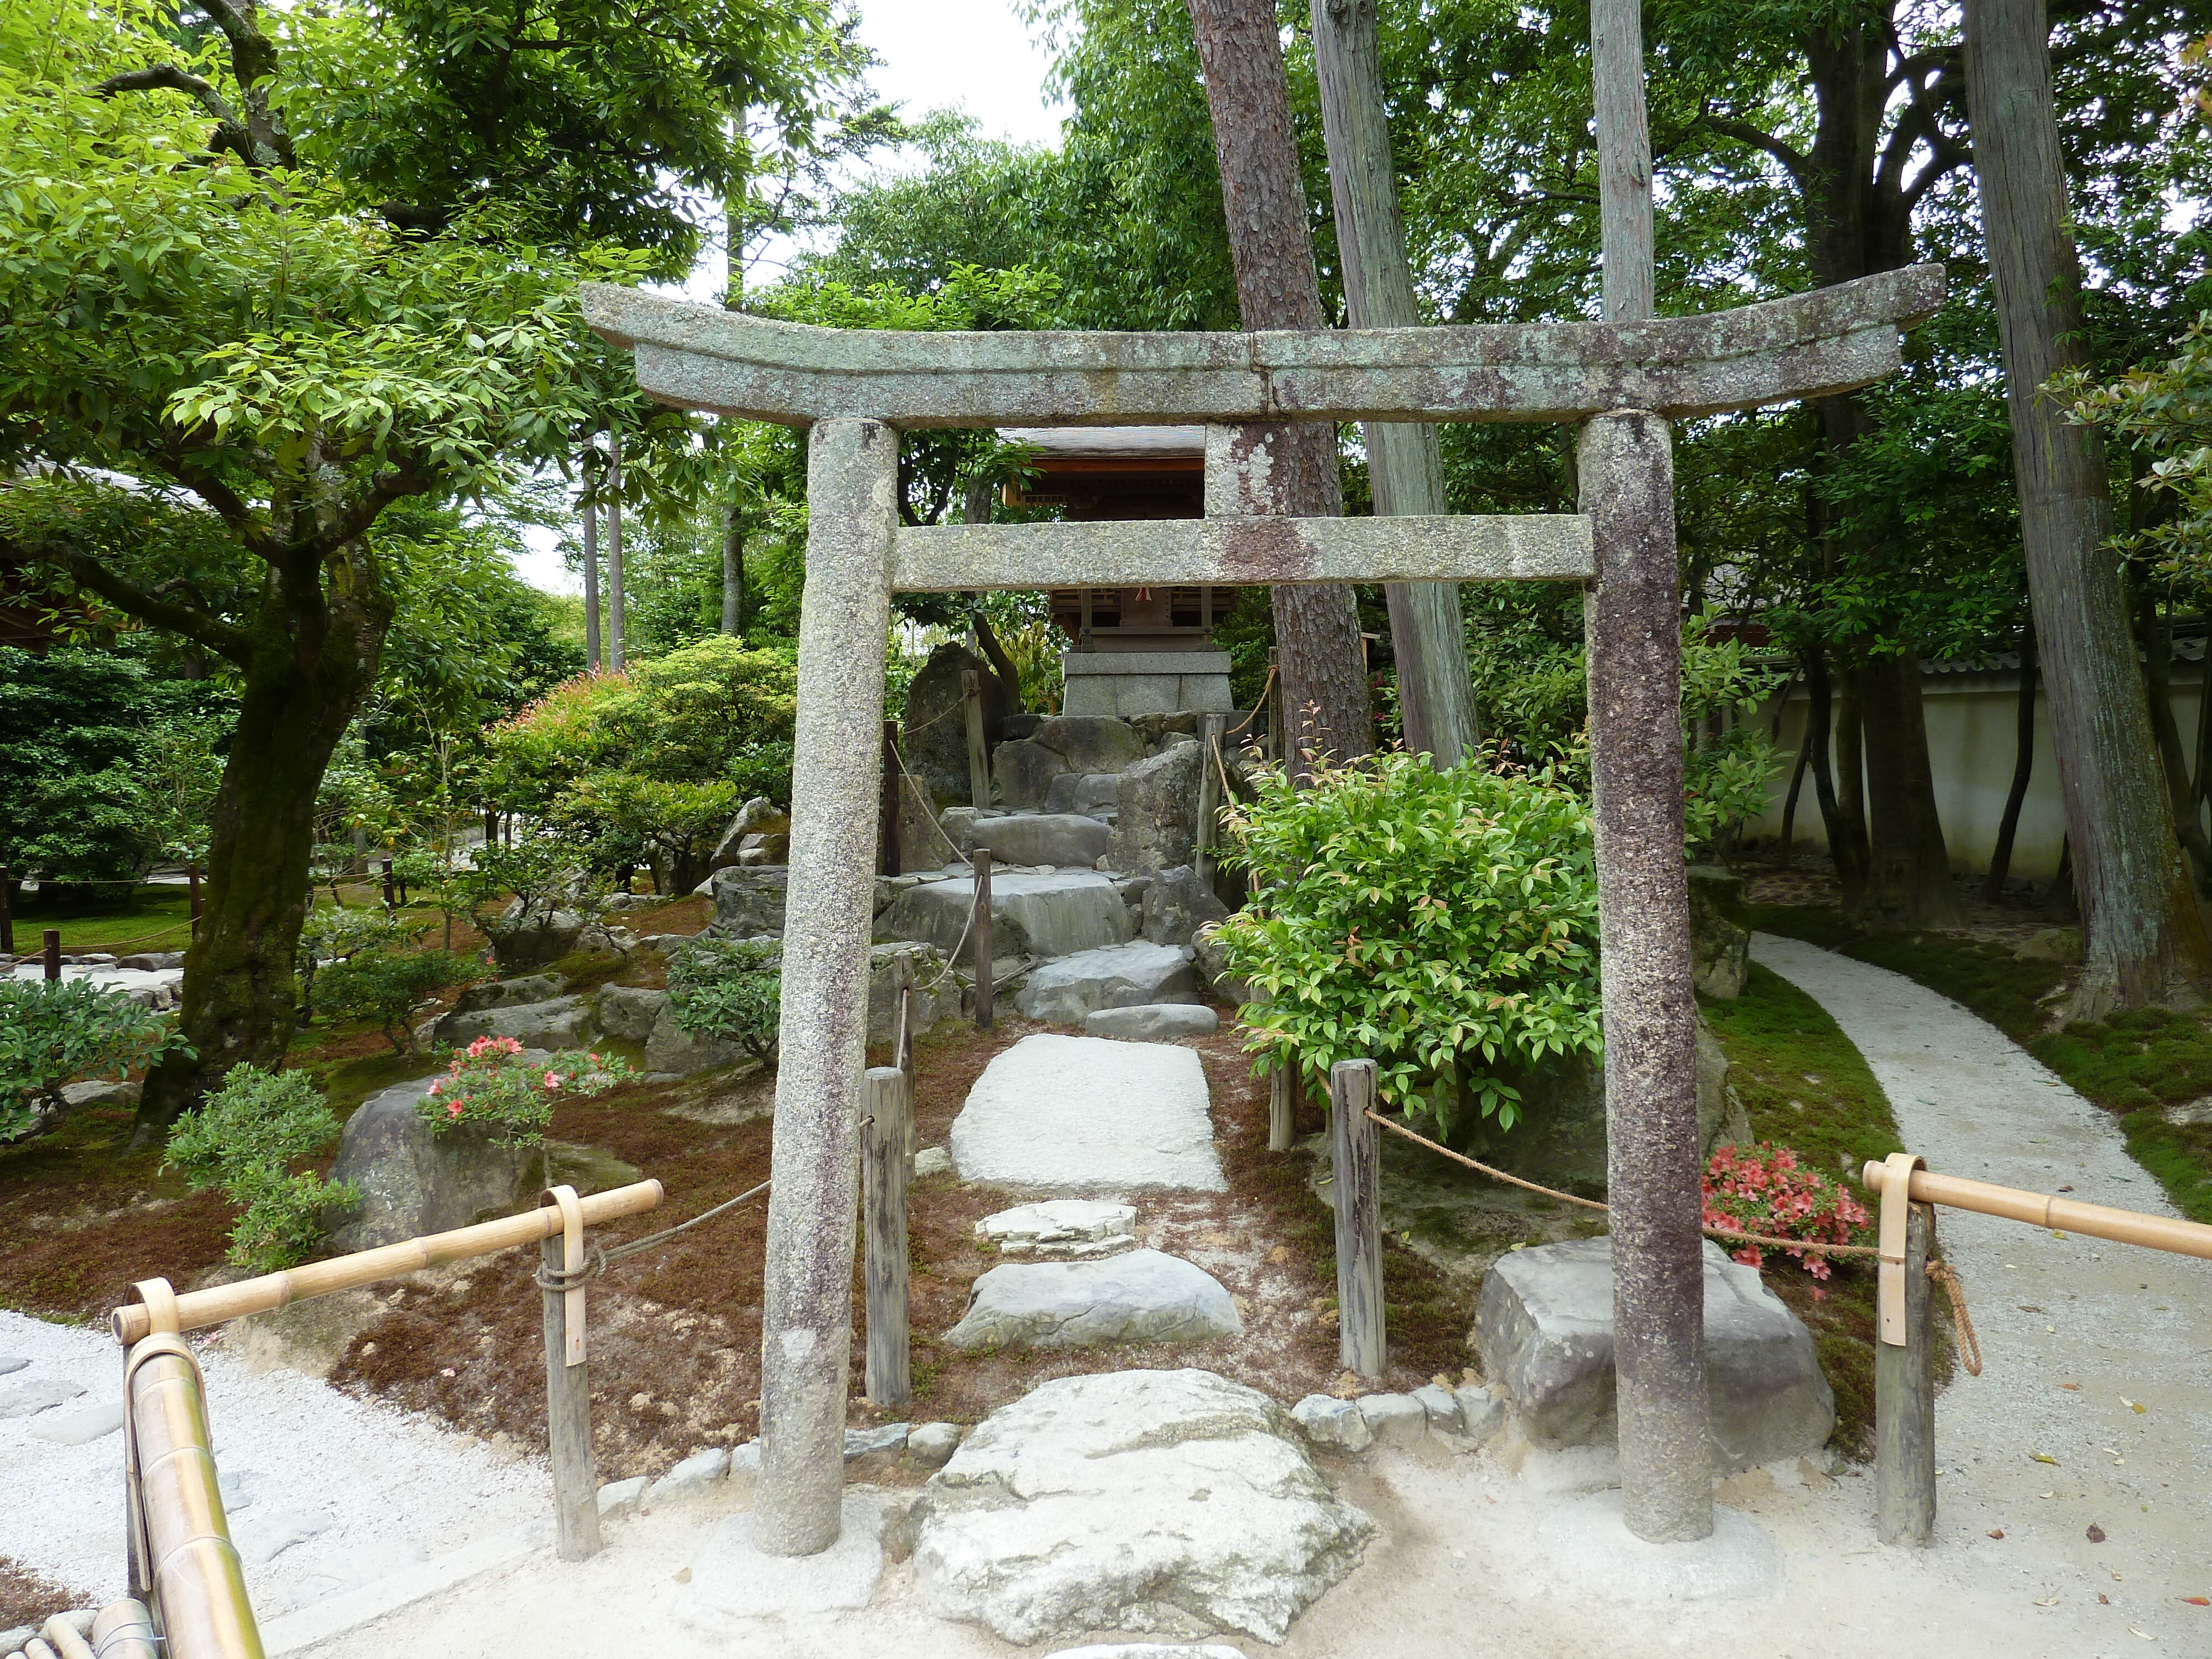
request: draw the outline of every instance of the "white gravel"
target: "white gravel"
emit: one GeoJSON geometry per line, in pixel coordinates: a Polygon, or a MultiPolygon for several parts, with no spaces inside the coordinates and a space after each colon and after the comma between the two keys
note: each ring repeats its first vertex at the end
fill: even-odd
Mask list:
{"type": "MultiPolygon", "coordinates": [[[[2202,1383],[2212,1340],[2212,1262],[2051,1232],[2012,1221],[1940,1209],[1938,1247],[1960,1271],[1987,1362],[1979,1378],[1960,1371],[1937,1402],[1939,1529],[1957,1538],[2002,1530],[2007,1553],[2033,1541],[2118,1601],[2123,1582],[2131,1600],[2161,1581],[2170,1598],[2212,1593],[2202,1545],[2212,1530],[2212,1407],[2202,1383]],[[2094,1522],[2110,1541],[2092,1545],[2085,1534],[2094,1522]]],[[[1802,943],[1760,934],[1753,939],[1753,958],[1813,995],[1858,1048],[1888,1097],[1905,1145],[1934,1170],[2095,1203],[2161,1215],[2176,1214],[2155,1179],[2128,1156],[2116,1118],[2087,1102],[1994,1027],[1915,981],[1802,943]]],[[[2181,1650],[2212,1654],[2212,1620],[2199,1617],[2198,1646],[2181,1650]]]]}
{"type": "MultiPolygon", "coordinates": [[[[282,1370],[255,1373],[219,1347],[201,1348],[216,1458],[256,1609],[263,1621],[484,1538],[550,1522],[550,1480],[542,1460],[507,1457],[479,1440],[389,1406],[343,1395],[320,1381],[282,1370]]],[[[121,1433],[113,1431],[80,1445],[57,1444],[37,1431],[76,1412],[120,1401],[122,1353],[105,1331],[52,1324],[0,1310],[0,1355],[29,1359],[8,1384],[48,1379],[79,1383],[87,1392],[64,1407],[0,1422],[0,1553],[101,1603],[125,1589],[121,1433]]]]}

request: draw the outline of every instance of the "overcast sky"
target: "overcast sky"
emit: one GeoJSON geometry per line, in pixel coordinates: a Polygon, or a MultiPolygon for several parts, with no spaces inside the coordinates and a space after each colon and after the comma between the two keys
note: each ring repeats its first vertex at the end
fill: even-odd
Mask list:
{"type": "MultiPolygon", "coordinates": [[[[1049,66],[1011,0],[860,0],[860,36],[882,61],[870,76],[878,94],[914,118],[940,108],[957,107],[976,118],[985,137],[1045,143],[1057,142],[1060,109],[1046,106],[1043,83],[1049,66]]],[[[535,586],[556,592],[580,592],[580,581],[565,568],[550,536],[531,535],[532,549],[517,560],[518,573],[535,586]]],[[[720,294],[726,283],[723,249],[714,245],[687,289],[702,301],[720,294]]],[[[755,281],[772,281],[781,271],[765,264],[755,271],[755,281]]]]}

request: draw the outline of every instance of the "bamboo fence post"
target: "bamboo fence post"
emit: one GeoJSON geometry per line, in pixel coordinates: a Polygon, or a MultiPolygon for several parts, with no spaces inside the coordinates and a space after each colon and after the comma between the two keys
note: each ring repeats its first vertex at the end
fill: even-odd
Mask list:
{"type": "Polygon", "coordinates": [[[993,953],[991,873],[992,854],[988,848],[977,848],[972,854],[975,888],[974,904],[975,1024],[979,1030],[990,1030],[994,1023],[994,969],[993,953]]]}
{"type": "Polygon", "coordinates": [[[882,723],[883,738],[882,781],[879,812],[879,871],[884,876],[896,877],[902,873],[899,839],[901,779],[896,744],[897,723],[886,718],[882,723]]]}
{"type": "Polygon", "coordinates": [[[1385,1340],[1379,1192],[1379,1139],[1376,1126],[1365,1115],[1376,1099],[1376,1069],[1373,1060],[1338,1060],[1331,1069],[1333,1176],[1339,1297],[1340,1364],[1365,1379],[1379,1380],[1384,1370],[1385,1340]]]}
{"type": "Polygon", "coordinates": [[[981,809],[990,805],[991,788],[985,738],[984,715],[979,671],[963,671],[963,681],[968,755],[971,790],[971,805],[981,809]]]}
{"type": "Polygon", "coordinates": [[[907,1075],[896,1066],[871,1068],[866,1074],[861,1131],[861,1154],[866,1247],[866,1393],[878,1406],[902,1406],[911,1399],[907,1203],[912,1103],[907,1075]]]}
{"type": "MultiPolygon", "coordinates": [[[[548,1286],[542,1290],[550,1450],[554,1480],[557,1557],[565,1561],[585,1560],[597,1554],[602,1547],[591,1431],[588,1367],[583,1351],[583,1328],[579,1314],[583,1294],[580,1285],[571,1291],[548,1286]]],[[[572,1188],[554,1189],[562,1195],[562,1231],[546,1236],[540,1245],[545,1279],[556,1273],[579,1272],[584,1265],[580,1212],[572,1188]]]]}
{"type": "Polygon", "coordinates": [[[1194,864],[1200,883],[1210,884],[1212,876],[1216,841],[1216,821],[1222,804],[1219,767],[1215,758],[1228,722],[1226,714],[1205,714],[1200,717],[1201,769],[1194,864]]]}
{"type": "Polygon", "coordinates": [[[1877,1539],[1882,1543],[1925,1547],[1932,1539],[1936,1508],[1932,1306],[1927,1270],[1933,1235],[1933,1206],[1910,1200],[1911,1175],[1919,1159],[1897,1153],[1881,1168],[1876,1361],[1877,1457],[1877,1539]]]}
{"type": "Polygon", "coordinates": [[[61,936],[58,930],[50,929],[43,932],[42,950],[45,979],[49,981],[58,981],[62,977],[61,936]]]}
{"type": "Polygon", "coordinates": [[[1303,1098],[1302,1074],[1296,1064],[1280,1066],[1270,1076],[1270,1127],[1268,1150],[1279,1152],[1290,1150],[1294,1144],[1297,1112],[1303,1098]]]}

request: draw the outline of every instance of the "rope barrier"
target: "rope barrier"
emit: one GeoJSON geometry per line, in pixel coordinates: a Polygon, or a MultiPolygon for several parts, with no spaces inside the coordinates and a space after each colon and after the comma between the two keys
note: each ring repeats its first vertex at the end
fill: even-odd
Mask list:
{"type": "Polygon", "coordinates": [[[573,1270],[553,1268],[541,1262],[535,1273],[536,1282],[542,1290],[562,1292],[579,1288],[605,1272],[609,1266],[652,1248],[670,1238],[700,1225],[769,1190],[772,1183],[764,1182],[684,1222],[611,1249],[592,1245],[586,1265],[573,1270]]]}
{"type": "Polygon", "coordinates": [[[1966,1308],[1963,1286],[1954,1269],[1947,1261],[1931,1261],[1927,1264],[1927,1277],[1942,1284],[1948,1293],[1955,1334],[1962,1361],[1970,1375],[1978,1376],[1983,1371],[1983,1358],[1977,1334],[1966,1308]]]}
{"type": "Polygon", "coordinates": [[[1224,733],[1224,737],[1233,737],[1247,729],[1266,707],[1277,678],[1278,665],[1271,663],[1261,695],[1243,721],[1224,733]]]}

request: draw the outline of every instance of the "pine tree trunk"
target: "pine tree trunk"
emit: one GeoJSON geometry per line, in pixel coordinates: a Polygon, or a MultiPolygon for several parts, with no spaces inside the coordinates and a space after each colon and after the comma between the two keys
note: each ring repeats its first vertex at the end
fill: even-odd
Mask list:
{"type": "Polygon", "coordinates": [[[2212,888],[2212,847],[2196,813],[2186,759],[2172,707],[2171,665],[2172,644],[2171,629],[2159,616],[2155,595],[2146,589],[2137,596],[2140,641],[2146,683],[2147,708],[2166,785],[2179,839],[2190,856],[2200,890],[2212,888]]]}
{"type": "MultiPolygon", "coordinates": [[[[1269,0],[1187,0],[1205,76],[1243,325],[1247,330],[1326,328],[1301,182],[1274,9],[1269,0]]],[[[1277,586],[1271,594],[1286,725],[1299,753],[1324,752],[1340,763],[1373,752],[1374,736],[1364,655],[1353,590],[1342,585],[1277,586]]],[[[1335,431],[1329,422],[1300,422],[1287,428],[1274,447],[1279,466],[1272,507],[1287,516],[1340,516],[1343,511],[1335,431]]]]}
{"type": "Polygon", "coordinates": [[[292,592],[280,577],[269,582],[255,629],[257,647],[246,672],[239,721],[212,812],[200,925],[186,953],[179,1020],[180,1033],[198,1057],[172,1056],[149,1074],[138,1110],[132,1144],[150,1145],[203,1093],[240,1062],[275,1069],[286,1055],[295,1023],[295,951],[308,903],[316,799],[329,760],[374,681],[393,607],[369,578],[325,597],[317,569],[303,592],[292,592]]]}
{"type": "Polygon", "coordinates": [[[724,507],[722,532],[722,592],[720,632],[733,635],[740,634],[744,623],[744,537],[741,521],[733,507],[724,507]]]}
{"type": "Polygon", "coordinates": [[[1936,805],[1917,659],[1911,655],[1885,654],[1866,659],[1856,673],[1862,749],[1877,758],[1864,772],[1869,855],[1866,884],[1857,912],[1904,927],[1957,927],[1964,920],[1936,805]]]}
{"type": "Polygon", "coordinates": [[[2212,951],[2178,843],[2172,806],[2160,772],[2119,572],[2106,544],[2114,528],[2106,453],[2095,431],[2071,427],[2040,390],[2056,372],[2087,362],[2078,259],[2067,222],[2068,201],[2049,64],[2047,21],[2041,0],[1968,0],[1965,9],[1966,64],[1977,175],[1999,317],[2026,555],[2087,956],[2069,1013],[2077,1019],[2200,992],[2212,972],[2212,951]]]}
{"type": "Polygon", "coordinates": [[[1846,664],[1836,706],[1836,821],[1832,829],[1831,848],[1846,911],[1856,913],[1863,902],[1869,877],[1871,860],[1865,802],[1865,754],[1857,670],[1846,664]]]}
{"type": "MultiPolygon", "coordinates": [[[[1342,276],[1352,328],[1417,326],[1422,320],[1414,291],[1395,179],[1374,0],[1312,0],[1311,16],[1342,276]]],[[[1439,769],[1456,763],[1480,740],[1457,583],[1386,584],[1406,749],[1431,755],[1439,769]]],[[[1376,514],[1382,516],[1439,515],[1447,513],[1437,428],[1425,423],[1376,422],[1364,425],[1376,514]]]]}
{"type": "Polygon", "coordinates": [[[1994,904],[2002,901],[2016,836],[2019,819],[2032,778],[2035,746],[2037,677],[2034,630],[2032,616],[2022,629],[2020,650],[2020,678],[2016,711],[2015,765],[1982,893],[1984,902],[1994,904]]]}

